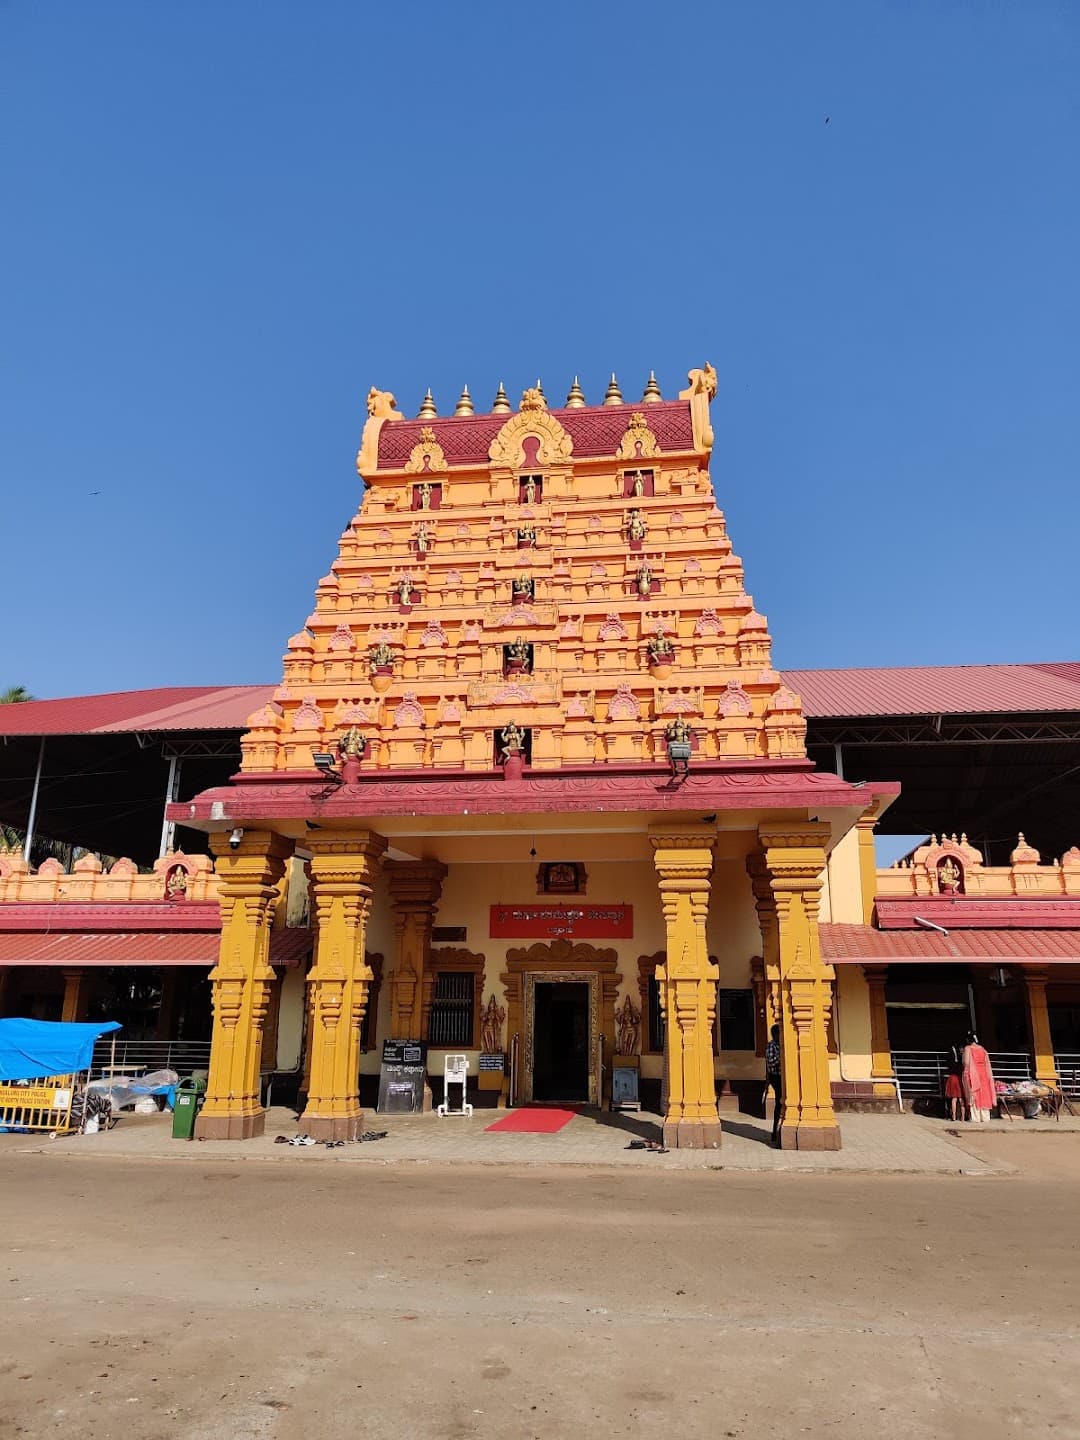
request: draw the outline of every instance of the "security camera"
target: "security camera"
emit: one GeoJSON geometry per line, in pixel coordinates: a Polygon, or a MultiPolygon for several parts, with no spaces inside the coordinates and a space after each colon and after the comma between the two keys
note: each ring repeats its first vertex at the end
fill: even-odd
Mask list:
{"type": "Polygon", "coordinates": [[[232,831],[229,838],[229,845],[234,850],[238,848],[242,840],[245,831],[240,827],[236,827],[232,831]]]}

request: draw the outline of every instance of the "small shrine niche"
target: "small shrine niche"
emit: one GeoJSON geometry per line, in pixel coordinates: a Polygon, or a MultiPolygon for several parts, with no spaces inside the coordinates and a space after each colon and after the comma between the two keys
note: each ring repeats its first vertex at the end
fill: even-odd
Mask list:
{"type": "Polygon", "coordinates": [[[165,899],[170,902],[178,902],[187,900],[188,884],[188,875],[185,866],[177,864],[170,868],[167,873],[165,883],[165,899]]]}
{"type": "MultiPolygon", "coordinates": [[[[519,504],[530,505],[540,502],[543,496],[543,474],[530,473],[519,476],[519,489],[518,498],[519,504]]],[[[529,444],[536,437],[526,437],[525,446],[529,444]]]]}
{"type": "Polygon", "coordinates": [[[432,511],[440,509],[442,496],[442,485],[437,482],[423,480],[412,485],[412,510],[417,511],[432,511]]]}
{"type": "Polygon", "coordinates": [[[418,525],[413,535],[413,544],[416,554],[420,557],[424,557],[432,550],[434,542],[433,528],[427,521],[421,520],[418,525]]]}
{"type": "Polygon", "coordinates": [[[651,469],[626,470],[623,474],[623,495],[627,498],[638,498],[652,497],[655,493],[655,471],[651,469]]]}
{"type": "Polygon", "coordinates": [[[935,872],[938,892],[944,896],[965,894],[964,872],[963,866],[953,855],[946,855],[938,861],[935,872]]]}
{"type": "Polygon", "coordinates": [[[511,643],[503,646],[503,673],[506,678],[532,674],[534,661],[534,646],[524,641],[523,637],[519,636],[511,643]]]}
{"type": "Polygon", "coordinates": [[[404,612],[409,611],[420,599],[420,592],[410,574],[406,573],[400,577],[393,587],[393,592],[397,600],[399,611],[404,612]]]}
{"type": "Polygon", "coordinates": [[[585,865],[581,862],[543,862],[538,866],[537,881],[537,893],[545,895],[581,895],[586,893],[587,875],[585,865]]]}
{"type": "Polygon", "coordinates": [[[522,574],[515,577],[511,583],[511,598],[513,603],[518,604],[535,599],[535,581],[529,576],[522,574]]]}
{"type": "Polygon", "coordinates": [[[535,527],[530,525],[518,528],[517,533],[517,549],[535,549],[537,544],[537,532],[535,527]]]}

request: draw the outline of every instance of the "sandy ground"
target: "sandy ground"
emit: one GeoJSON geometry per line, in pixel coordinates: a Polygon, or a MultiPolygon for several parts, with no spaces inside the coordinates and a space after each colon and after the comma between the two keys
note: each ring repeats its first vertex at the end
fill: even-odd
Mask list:
{"type": "Polygon", "coordinates": [[[0,1436],[190,1440],[364,1436],[493,1437],[652,1435],[743,1437],[1080,1437],[1076,1222],[1080,1135],[1022,1134],[981,1138],[979,1152],[1021,1166],[1012,1176],[855,1176],[519,1169],[462,1166],[338,1167],[271,1164],[132,1162],[30,1154],[6,1156],[2,1176],[2,1304],[0,1308],[0,1436]]]}

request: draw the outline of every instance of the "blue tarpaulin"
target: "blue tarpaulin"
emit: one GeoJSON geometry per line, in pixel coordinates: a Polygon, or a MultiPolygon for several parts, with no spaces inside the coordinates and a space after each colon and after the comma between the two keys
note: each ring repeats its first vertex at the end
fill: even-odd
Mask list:
{"type": "Polygon", "coordinates": [[[70,1074],[90,1069],[93,1046],[99,1036],[122,1028],[118,1022],[79,1023],[47,1022],[21,1018],[0,1019],[0,1081],[31,1079],[70,1074]]]}

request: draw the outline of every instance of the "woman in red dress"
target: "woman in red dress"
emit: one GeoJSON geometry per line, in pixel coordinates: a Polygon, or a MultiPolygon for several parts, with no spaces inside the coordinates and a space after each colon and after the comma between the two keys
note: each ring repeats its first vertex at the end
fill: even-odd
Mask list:
{"type": "Polygon", "coordinates": [[[996,1103],[994,1079],[988,1053],[978,1042],[976,1035],[969,1033],[963,1051],[963,1089],[968,1108],[968,1120],[982,1124],[989,1121],[991,1111],[996,1103]]]}

